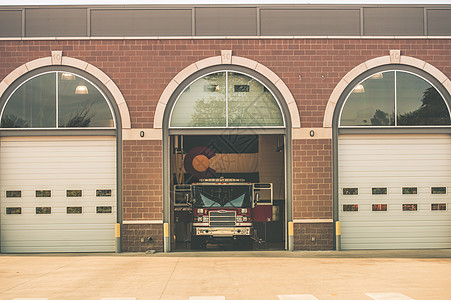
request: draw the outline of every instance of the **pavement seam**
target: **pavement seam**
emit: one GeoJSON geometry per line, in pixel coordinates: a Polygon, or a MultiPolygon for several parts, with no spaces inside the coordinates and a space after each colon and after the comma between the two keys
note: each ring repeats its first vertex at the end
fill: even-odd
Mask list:
{"type": "Polygon", "coordinates": [[[172,278],[174,273],[175,273],[175,270],[177,267],[181,258],[180,256],[177,260],[177,261],[167,281],[163,289],[163,290],[160,295],[159,299],[163,299],[162,298],[165,292],[168,285],[172,278]]]}

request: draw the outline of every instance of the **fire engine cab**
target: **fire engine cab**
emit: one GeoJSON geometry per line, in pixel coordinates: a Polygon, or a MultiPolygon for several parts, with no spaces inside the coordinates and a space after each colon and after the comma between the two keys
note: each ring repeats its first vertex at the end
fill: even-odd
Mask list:
{"type": "Polygon", "coordinates": [[[191,249],[201,249],[206,247],[207,243],[228,243],[232,242],[234,246],[245,249],[252,249],[255,238],[254,235],[254,222],[267,222],[272,220],[273,192],[272,183],[252,183],[246,182],[242,179],[216,178],[202,179],[198,182],[187,185],[175,187],[176,191],[185,191],[185,203],[189,203],[189,208],[192,214],[191,233],[191,249]],[[189,195],[187,192],[189,187],[189,195]]]}

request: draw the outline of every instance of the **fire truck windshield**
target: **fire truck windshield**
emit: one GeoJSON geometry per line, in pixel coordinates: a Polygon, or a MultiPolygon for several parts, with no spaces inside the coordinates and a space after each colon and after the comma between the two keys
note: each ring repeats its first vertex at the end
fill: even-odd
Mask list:
{"type": "Polygon", "coordinates": [[[193,185],[193,203],[194,207],[200,208],[221,207],[225,207],[246,208],[251,207],[251,201],[252,185],[193,185]]]}

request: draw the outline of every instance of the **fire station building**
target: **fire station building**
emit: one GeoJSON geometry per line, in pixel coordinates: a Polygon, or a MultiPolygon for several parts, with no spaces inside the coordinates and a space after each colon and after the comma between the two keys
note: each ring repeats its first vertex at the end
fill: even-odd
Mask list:
{"type": "MultiPolygon", "coordinates": [[[[264,183],[271,187],[267,217],[254,220],[254,249],[306,250],[406,249],[451,248],[451,132],[451,5],[191,5],[103,6],[0,6],[0,232],[2,253],[63,252],[177,251],[189,249],[192,221],[189,188],[201,179],[228,181],[234,179],[253,184],[264,183]]],[[[212,244],[207,249],[220,250],[227,246],[212,244]]]]}

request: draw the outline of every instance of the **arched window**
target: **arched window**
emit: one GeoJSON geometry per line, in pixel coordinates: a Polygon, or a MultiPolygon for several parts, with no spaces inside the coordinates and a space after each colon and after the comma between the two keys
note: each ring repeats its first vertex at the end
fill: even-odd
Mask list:
{"type": "Polygon", "coordinates": [[[220,128],[255,127],[274,127],[281,128],[285,126],[283,115],[278,102],[272,92],[258,80],[245,74],[234,71],[222,71],[205,75],[197,79],[185,88],[176,101],[172,111],[169,123],[170,128],[195,128],[193,127],[220,128]]]}
{"type": "Polygon", "coordinates": [[[1,115],[1,128],[78,128],[82,127],[99,128],[115,128],[115,123],[110,105],[105,96],[100,89],[87,79],[77,74],[68,72],[54,71],[49,72],[41,73],[26,80],[19,85],[9,96],[3,108],[1,115]]]}
{"type": "Polygon", "coordinates": [[[416,74],[402,70],[390,70],[372,74],[354,86],[352,91],[348,95],[341,111],[339,127],[364,126],[436,126],[451,125],[449,109],[445,100],[437,88],[432,85],[428,80],[416,74]]]}

